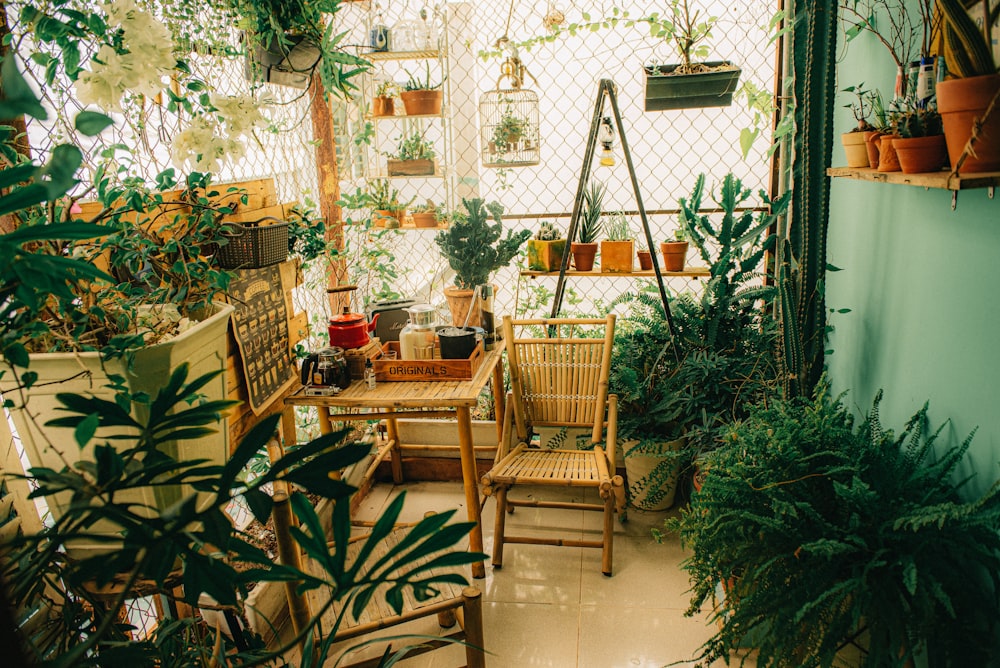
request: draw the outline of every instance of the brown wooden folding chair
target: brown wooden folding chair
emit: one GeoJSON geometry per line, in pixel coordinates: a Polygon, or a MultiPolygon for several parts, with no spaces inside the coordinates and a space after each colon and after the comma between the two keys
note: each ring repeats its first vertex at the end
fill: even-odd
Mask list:
{"type": "Polygon", "coordinates": [[[617,396],[607,394],[615,315],[600,319],[547,319],[515,320],[505,315],[503,329],[510,373],[511,391],[507,401],[502,436],[493,468],[482,478],[485,494],[496,496],[497,504],[494,537],[493,567],[502,568],[505,542],[602,548],[602,573],[612,575],[614,514],[624,509],[623,479],[615,474],[615,443],[617,428],[617,396]],[[597,511],[604,513],[602,538],[598,541],[558,537],[546,538],[506,535],[505,516],[519,506],[597,511]],[[507,493],[515,486],[530,486],[537,496],[547,487],[578,487],[595,489],[604,502],[598,504],[539,500],[514,500],[507,493]],[[536,438],[546,428],[557,428],[564,438],[575,429],[588,435],[576,441],[577,448],[548,447],[536,438]]]}

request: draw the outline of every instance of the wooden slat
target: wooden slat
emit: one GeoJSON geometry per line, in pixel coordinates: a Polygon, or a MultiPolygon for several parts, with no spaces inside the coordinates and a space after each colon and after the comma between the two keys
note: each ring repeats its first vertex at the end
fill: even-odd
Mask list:
{"type": "Polygon", "coordinates": [[[1000,172],[988,172],[956,175],[952,176],[948,170],[933,173],[907,174],[900,172],[881,172],[868,168],[832,167],[827,169],[828,176],[835,177],[902,185],[906,185],[955,191],[988,187],[994,187],[1000,184],[1000,172]]]}

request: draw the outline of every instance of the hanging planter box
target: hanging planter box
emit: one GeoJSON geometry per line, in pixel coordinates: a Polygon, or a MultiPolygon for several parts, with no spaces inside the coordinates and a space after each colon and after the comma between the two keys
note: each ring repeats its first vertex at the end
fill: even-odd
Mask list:
{"type": "Polygon", "coordinates": [[[248,54],[245,71],[247,79],[251,81],[260,80],[269,83],[301,89],[307,89],[311,81],[313,71],[318,64],[322,54],[317,44],[302,34],[285,33],[286,44],[280,43],[277,38],[273,38],[268,45],[255,44],[248,54]]]}
{"type": "Polygon", "coordinates": [[[681,65],[647,66],[643,68],[646,76],[645,111],[728,106],[732,104],[732,95],[737,87],[741,70],[728,61],[711,61],[703,64],[709,68],[725,68],[690,74],[671,74],[681,65]]]}
{"type": "Polygon", "coordinates": [[[556,271],[560,269],[562,258],[566,245],[566,239],[546,240],[529,239],[527,243],[528,265],[529,270],[538,271],[556,271]]]}
{"type": "Polygon", "coordinates": [[[387,162],[387,172],[389,176],[432,176],[436,174],[436,166],[434,160],[397,160],[389,159],[387,162]]]}

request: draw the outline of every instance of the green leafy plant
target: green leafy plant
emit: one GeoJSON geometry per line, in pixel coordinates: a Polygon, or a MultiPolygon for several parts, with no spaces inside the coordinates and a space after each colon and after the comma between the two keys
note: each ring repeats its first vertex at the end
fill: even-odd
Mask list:
{"type": "Polygon", "coordinates": [[[502,206],[495,202],[487,204],[480,198],[462,199],[466,212],[464,219],[453,220],[449,228],[438,233],[435,237],[435,241],[451,267],[456,272],[455,285],[462,289],[472,289],[476,286],[488,283],[490,276],[495,270],[509,265],[524,243],[532,235],[530,230],[508,231],[503,235],[502,206]],[[493,221],[492,225],[487,218],[487,210],[493,221]]]}
{"type": "Polygon", "coordinates": [[[603,227],[606,239],[610,241],[625,241],[633,239],[632,233],[628,219],[622,211],[611,212],[605,217],[603,227]]]}
{"type": "Polygon", "coordinates": [[[280,415],[267,417],[245,437],[224,466],[208,466],[203,460],[178,461],[161,450],[165,442],[224,427],[220,413],[236,403],[229,401],[199,402],[199,393],[213,375],[187,382],[185,366],[170,377],[155,398],[120,396],[113,402],[75,394],[60,394],[65,410],[50,423],[74,429],[78,446],[93,446],[94,457],[71,469],[32,468],[28,475],[38,486],[32,498],[68,492],[75,498],[71,508],[40,532],[15,536],[5,543],[5,579],[14,608],[34,609],[45,620],[45,633],[21,636],[22,646],[4,648],[15,666],[43,661],[48,665],[99,666],[140,662],[151,665],[174,665],[182,654],[186,666],[224,660],[227,665],[259,665],[275,659],[304,641],[303,665],[320,665],[329,657],[339,618],[331,629],[324,616],[336,600],[356,615],[370,603],[378,587],[388,586],[387,603],[399,613],[404,592],[420,600],[432,594],[437,583],[462,581],[461,576],[431,574],[419,561],[439,553],[440,564],[462,565],[483,557],[449,550],[471,529],[469,523],[447,524],[454,511],[424,519],[412,529],[410,546],[378,561],[370,557],[374,544],[387,534],[398,518],[404,499],[397,499],[377,521],[371,535],[354,561],[347,558],[350,535],[349,498],[355,488],[327,475],[363,458],[371,446],[345,442],[346,431],[329,434],[292,449],[251,481],[242,470],[274,435],[280,415]],[[211,596],[221,609],[241,613],[249,582],[299,582],[299,591],[323,590],[327,600],[294,638],[275,649],[266,649],[258,636],[231,639],[193,618],[167,621],[149,639],[133,639],[116,612],[140,584],[144,592],[174,599],[176,586],[184,585],[180,600],[197,607],[202,592],[211,596]],[[265,524],[276,509],[289,507],[301,526],[290,531],[293,538],[319,567],[309,573],[275,562],[227,519],[225,508],[241,495],[258,521],[265,524]],[[197,491],[163,512],[126,501],[130,493],[183,482],[197,491]],[[332,536],[328,537],[309,499],[298,490],[285,502],[269,490],[290,485],[334,501],[332,536]],[[109,550],[101,555],[68,557],[66,550],[81,541],[105,543],[109,550]],[[95,588],[111,582],[121,583],[109,595],[96,595],[95,588]],[[142,404],[146,417],[136,420],[133,403],[142,404]],[[311,640],[323,619],[323,639],[311,640]],[[95,534],[96,523],[112,530],[95,534]]]}
{"type": "Polygon", "coordinates": [[[878,395],[866,419],[858,423],[822,383],[812,400],[780,400],[756,407],[727,435],[725,445],[712,452],[703,486],[692,498],[690,508],[666,524],[692,552],[684,565],[694,585],[689,616],[714,597],[720,581],[727,589],[725,602],[714,614],[720,628],[701,648],[697,661],[729,660],[729,652],[748,640],[757,648],[757,665],[790,666],[832,666],[838,650],[851,643],[865,649],[862,666],[903,666],[917,654],[925,654],[928,665],[988,665],[995,655],[1000,580],[1000,485],[995,485],[979,499],[963,500],[960,495],[966,479],[955,476],[973,436],[955,447],[938,442],[942,429],[928,430],[926,405],[911,418],[897,436],[881,427],[878,395]]]}
{"type": "Polygon", "coordinates": [[[413,202],[415,198],[411,198],[408,202],[402,202],[399,191],[391,186],[389,179],[385,178],[376,178],[369,181],[368,185],[367,202],[372,209],[392,211],[408,207],[413,202]]]}
{"type": "MultiPolygon", "coordinates": [[[[944,53],[949,73],[959,77],[972,77],[993,74],[997,72],[1000,65],[994,60],[992,47],[986,34],[976,26],[961,0],[941,0],[935,4],[943,17],[944,53]]],[[[988,4],[983,5],[986,18],[985,24],[992,29],[1000,17],[1000,7],[990,8],[988,4]]]]}
{"type": "Polygon", "coordinates": [[[409,70],[405,70],[408,76],[407,80],[403,86],[403,91],[430,90],[434,90],[440,88],[443,84],[444,80],[436,84],[432,84],[430,65],[429,61],[426,66],[426,71],[424,77],[422,78],[409,72],[409,70]]]}
{"type": "Polygon", "coordinates": [[[667,241],[681,242],[687,240],[687,236],[684,227],[680,226],[674,229],[672,239],[668,237],[667,241]]]}
{"type": "Polygon", "coordinates": [[[521,140],[527,133],[529,125],[526,119],[516,116],[508,105],[494,129],[492,137],[492,141],[497,150],[503,152],[507,152],[513,149],[515,144],[521,140]]]}
{"type": "Polygon", "coordinates": [[[394,98],[398,96],[399,88],[398,84],[392,80],[383,80],[376,86],[375,93],[375,97],[394,98]]]}
{"type": "Polygon", "coordinates": [[[422,132],[415,132],[410,135],[405,137],[401,137],[397,145],[395,156],[396,159],[404,161],[409,160],[433,160],[436,155],[433,143],[427,140],[422,132]]]}
{"type": "Polygon", "coordinates": [[[861,132],[870,131],[874,129],[869,120],[873,110],[874,98],[873,100],[874,93],[865,89],[863,83],[853,86],[849,86],[841,92],[852,94],[855,98],[853,102],[843,107],[851,110],[857,123],[857,127],[852,129],[851,132],[861,132]]]}
{"type": "Polygon", "coordinates": [[[712,36],[712,29],[719,19],[714,16],[702,17],[701,10],[695,9],[693,13],[688,0],[669,0],[669,16],[660,16],[657,11],[646,17],[636,19],[636,23],[645,23],[649,25],[651,35],[672,43],[682,61],[676,72],[680,74],[701,71],[703,66],[693,63],[693,59],[706,59],[710,53],[708,45],[703,43],[712,36]]]}
{"type": "Polygon", "coordinates": [[[599,237],[601,230],[601,218],[603,211],[603,204],[606,191],[606,186],[602,182],[592,179],[584,191],[584,199],[577,231],[577,243],[595,243],[599,237]]]}

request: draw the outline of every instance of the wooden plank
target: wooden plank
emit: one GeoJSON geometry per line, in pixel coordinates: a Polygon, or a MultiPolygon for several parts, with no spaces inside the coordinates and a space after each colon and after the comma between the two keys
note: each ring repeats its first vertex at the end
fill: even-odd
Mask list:
{"type": "MultiPolygon", "coordinates": [[[[377,381],[398,381],[402,382],[464,380],[473,378],[481,365],[484,357],[483,342],[479,342],[468,359],[441,359],[439,349],[435,346],[435,358],[431,360],[405,360],[399,358],[399,341],[389,341],[382,346],[383,353],[391,351],[397,353],[397,359],[389,361],[374,359],[373,364],[377,381]]],[[[433,392],[433,388],[428,389],[433,392]]]]}
{"type": "Polygon", "coordinates": [[[952,176],[948,170],[933,173],[911,174],[905,174],[901,172],[881,172],[868,168],[832,167],[827,169],[827,174],[832,177],[843,178],[901,185],[906,185],[955,191],[1000,186],[1000,172],[990,172],[963,174],[952,176]]]}
{"type": "MultiPolygon", "coordinates": [[[[599,269],[588,271],[567,270],[566,277],[616,278],[626,277],[633,278],[655,278],[655,272],[651,270],[638,270],[630,272],[615,273],[603,272],[599,269]]],[[[710,275],[710,269],[706,267],[696,267],[688,266],[682,271],[675,272],[661,271],[661,275],[665,278],[682,277],[704,277],[710,275]]],[[[527,277],[559,276],[559,271],[552,272],[524,270],[519,275],[527,277]]]]}
{"type": "Polygon", "coordinates": [[[294,215],[293,208],[297,203],[291,202],[289,203],[277,204],[255,209],[241,209],[232,214],[224,215],[221,220],[224,223],[244,223],[255,222],[263,218],[272,217],[284,220],[293,215],[294,215]]]}

